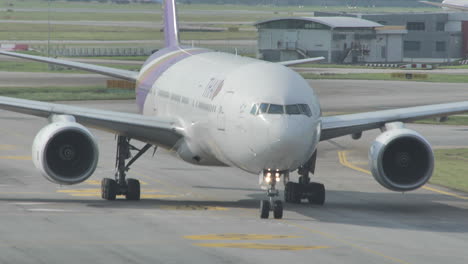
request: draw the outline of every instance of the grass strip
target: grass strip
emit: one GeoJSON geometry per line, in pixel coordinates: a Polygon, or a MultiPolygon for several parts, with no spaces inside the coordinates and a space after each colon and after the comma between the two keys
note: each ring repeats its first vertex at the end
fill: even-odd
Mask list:
{"type": "MultiPolygon", "coordinates": [[[[50,35],[52,40],[86,40],[101,41],[132,40],[163,40],[163,33],[155,29],[150,29],[126,27],[97,27],[81,26],[75,26],[70,31],[66,27],[52,28],[50,35]]],[[[236,32],[223,31],[219,32],[181,32],[181,39],[186,40],[255,40],[257,36],[257,32],[253,31],[240,31],[236,32]]],[[[29,40],[48,40],[48,30],[41,25],[31,26],[22,30],[13,30],[17,27],[3,28],[0,32],[0,39],[7,40],[20,40],[24,41],[29,40]]]]}
{"type": "MultiPolygon", "coordinates": [[[[63,73],[88,73],[90,72],[72,69],[61,66],[55,66],[53,70],[47,63],[36,62],[26,61],[1,61],[0,66],[0,71],[13,72],[40,72],[63,73]]],[[[120,69],[134,71],[140,71],[141,66],[136,65],[120,64],[94,64],[96,65],[100,65],[120,69]]],[[[89,64],[93,64],[95,63],[91,63],[89,64]]]]}
{"type": "Polygon", "coordinates": [[[452,66],[439,66],[438,69],[468,69],[468,65],[454,65],[452,66]]]}
{"type": "Polygon", "coordinates": [[[462,191],[468,192],[468,148],[463,148],[461,149],[438,149],[434,150],[435,156],[435,169],[434,174],[429,183],[431,183],[462,191]]]}
{"type": "MultiPolygon", "coordinates": [[[[297,65],[297,68],[343,68],[362,69],[370,69],[375,68],[373,67],[369,67],[362,65],[341,64],[335,64],[317,63],[310,63],[306,64],[303,64],[297,65]]],[[[383,67],[375,67],[377,69],[386,69],[383,67]]]]}
{"type": "Polygon", "coordinates": [[[36,88],[14,87],[0,87],[0,96],[4,96],[25,99],[44,101],[62,101],[85,100],[104,100],[127,99],[135,99],[135,90],[117,89],[112,89],[100,87],[52,87],[36,88]]]}
{"type": "MultiPolygon", "coordinates": [[[[332,6],[320,5],[314,6],[310,5],[298,7],[297,5],[284,6],[266,5],[245,5],[223,4],[179,4],[178,7],[180,11],[197,10],[244,10],[249,11],[253,10],[260,11],[283,12],[305,12],[322,11],[337,12],[351,9],[347,6],[332,6]]],[[[96,1],[81,2],[71,1],[51,1],[51,8],[78,8],[116,10],[132,10],[136,11],[141,10],[151,10],[160,11],[161,7],[160,4],[151,4],[133,3],[125,4],[99,3],[96,1]]],[[[358,5],[358,6],[352,8],[352,12],[433,12],[438,11],[438,8],[429,6],[421,7],[363,7],[358,5]]],[[[0,0],[0,5],[7,7],[7,4],[14,3],[13,7],[18,8],[48,8],[48,1],[30,0],[13,1],[11,0],[0,0]]]]}
{"type": "Polygon", "coordinates": [[[398,78],[392,77],[391,73],[354,73],[352,74],[329,74],[325,75],[311,74],[301,74],[306,79],[331,79],[340,80],[338,79],[347,80],[378,80],[401,81],[408,81],[431,82],[456,83],[468,83],[468,75],[461,75],[439,74],[428,74],[427,79],[412,79],[398,78]]]}
{"type": "Polygon", "coordinates": [[[468,126],[468,116],[458,115],[456,116],[449,116],[447,120],[443,122],[439,122],[438,120],[434,119],[425,119],[413,122],[416,123],[421,124],[440,125],[447,125],[464,126],[468,126]]]}

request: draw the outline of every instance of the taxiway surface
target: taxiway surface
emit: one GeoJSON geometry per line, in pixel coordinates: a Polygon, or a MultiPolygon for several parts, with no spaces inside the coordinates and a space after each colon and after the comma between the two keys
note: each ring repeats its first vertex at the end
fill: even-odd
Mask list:
{"type": "MultiPolygon", "coordinates": [[[[166,151],[158,150],[153,158],[150,152],[136,162],[128,174],[143,181],[141,202],[129,202],[121,199],[113,202],[100,200],[99,183],[102,177],[113,177],[115,142],[113,135],[93,130],[99,140],[100,160],[95,174],[85,183],[74,186],[57,186],[43,179],[32,165],[30,146],[37,131],[46,124],[45,120],[0,110],[1,131],[0,152],[0,213],[1,217],[0,234],[2,241],[0,248],[0,263],[258,263],[438,263],[466,263],[468,240],[468,195],[430,186],[446,193],[425,189],[403,194],[385,190],[365,172],[365,156],[371,140],[377,136],[377,131],[365,133],[361,141],[353,141],[346,137],[320,143],[317,174],[314,180],[324,183],[327,189],[326,205],[322,207],[306,204],[286,206],[283,220],[261,220],[258,216],[258,200],[266,197],[257,184],[257,177],[232,168],[200,167],[190,165],[176,159],[166,151]]],[[[389,84],[368,81],[367,86],[347,81],[338,86],[333,82],[334,90],[322,82],[314,82],[326,111],[351,112],[361,108],[375,110],[381,107],[402,106],[418,103],[467,100],[467,96],[461,87],[440,91],[434,87],[423,94],[415,83],[389,84]],[[375,93],[385,99],[373,101],[375,93]]],[[[435,146],[466,146],[466,127],[410,125],[426,137],[435,146]]],[[[86,107],[128,112],[137,111],[132,101],[99,101],[70,103],[86,107]]]]}

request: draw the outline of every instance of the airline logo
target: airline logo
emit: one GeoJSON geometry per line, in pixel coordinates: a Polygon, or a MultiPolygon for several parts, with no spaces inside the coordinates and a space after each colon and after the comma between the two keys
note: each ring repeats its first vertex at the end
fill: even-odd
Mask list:
{"type": "Polygon", "coordinates": [[[211,78],[210,82],[209,82],[204,91],[203,96],[212,100],[219,94],[222,89],[224,84],[224,80],[222,80],[215,78],[211,78]]]}

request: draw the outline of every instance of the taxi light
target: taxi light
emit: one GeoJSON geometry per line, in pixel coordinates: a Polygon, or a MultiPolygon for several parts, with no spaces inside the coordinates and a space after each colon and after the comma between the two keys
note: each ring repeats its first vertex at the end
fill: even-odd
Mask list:
{"type": "Polygon", "coordinates": [[[280,181],[280,177],[276,177],[276,182],[279,182],[280,181]]]}
{"type": "Polygon", "coordinates": [[[271,179],[268,175],[265,179],[265,180],[268,184],[271,180],[271,179]]]}

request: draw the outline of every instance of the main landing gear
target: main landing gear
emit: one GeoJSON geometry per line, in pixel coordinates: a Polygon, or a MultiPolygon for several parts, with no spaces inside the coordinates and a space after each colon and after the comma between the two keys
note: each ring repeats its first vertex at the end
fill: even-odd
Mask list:
{"type": "Polygon", "coordinates": [[[275,197],[279,197],[279,192],[276,188],[276,184],[280,181],[281,174],[283,173],[276,171],[265,170],[263,174],[264,180],[269,186],[267,191],[267,195],[270,200],[262,200],[260,203],[260,217],[263,219],[268,219],[270,211],[273,211],[273,215],[275,219],[281,219],[283,216],[283,204],[281,200],[275,200],[275,197]]]}
{"type": "Polygon", "coordinates": [[[130,178],[126,178],[126,172],[131,168],[129,167],[153,145],[147,143],[143,148],[139,149],[130,144],[130,138],[122,136],[118,136],[117,142],[116,163],[116,168],[115,179],[104,178],[101,183],[101,190],[102,198],[108,200],[115,200],[117,195],[125,195],[127,200],[140,200],[140,183],[138,180],[130,178]],[[138,152],[132,159],[131,150],[137,150],[138,152]],[[131,158],[131,159],[126,165],[126,160],[131,158]]]}
{"type": "Polygon", "coordinates": [[[316,151],[309,161],[303,166],[298,169],[299,176],[300,175],[298,183],[292,182],[287,182],[285,185],[285,189],[284,194],[285,202],[290,203],[301,203],[301,199],[307,199],[310,204],[323,205],[325,201],[325,190],[324,185],[320,183],[310,182],[309,172],[315,172],[316,151]]]}

